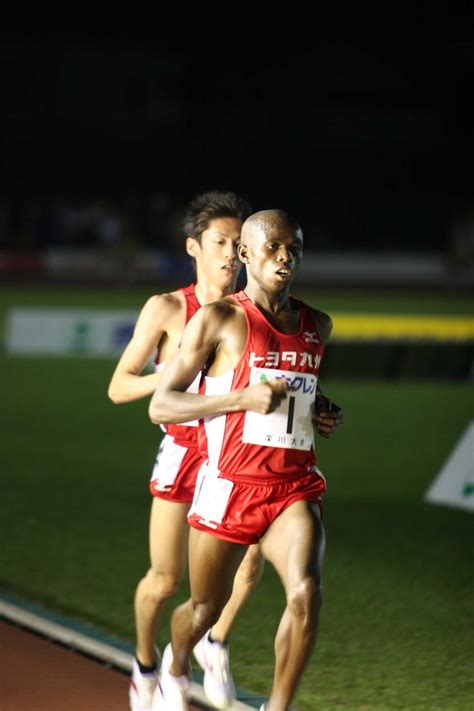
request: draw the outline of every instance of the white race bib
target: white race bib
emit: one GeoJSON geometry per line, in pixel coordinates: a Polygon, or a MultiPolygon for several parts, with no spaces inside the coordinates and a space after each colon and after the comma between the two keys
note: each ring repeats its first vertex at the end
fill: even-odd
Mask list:
{"type": "Polygon", "coordinates": [[[187,516],[190,516],[194,514],[201,517],[200,523],[215,529],[222,522],[232,491],[234,484],[232,481],[224,479],[218,478],[218,472],[212,470],[206,461],[201,467],[198,473],[193,501],[191,508],[187,516]]]}
{"type": "Polygon", "coordinates": [[[248,410],[245,415],[243,435],[242,441],[246,443],[287,449],[310,450],[314,443],[314,434],[311,416],[316,394],[317,376],[311,374],[275,369],[252,367],[250,374],[250,386],[263,381],[284,378],[289,382],[290,386],[286,397],[274,412],[265,415],[248,410]]]}

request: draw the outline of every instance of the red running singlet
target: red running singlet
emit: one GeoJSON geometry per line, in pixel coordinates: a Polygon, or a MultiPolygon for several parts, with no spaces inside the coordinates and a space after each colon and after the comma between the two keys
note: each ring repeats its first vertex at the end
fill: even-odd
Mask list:
{"type": "Polygon", "coordinates": [[[324,351],[311,308],[300,301],[291,297],[291,304],[300,314],[299,327],[295,333],[285,334],[276,329],[244,292],[240,291],[231,297],[243,308],[247,323],[247,340],[241,357],[235,369],[219,377],[206,376],[200,390],[207,395],[217,395],[244,388],[265,379],[284,378],[291,384],[286,398],[274,413],[263,415],[252,412],[234,412],[201,421],[199,435],[201,454],[208,459],[209,468],[234,481],[244,478],[267,480],[293,476],[314,470],[316,461],[311,413],[316,394],[317,379],[324,351]]]}

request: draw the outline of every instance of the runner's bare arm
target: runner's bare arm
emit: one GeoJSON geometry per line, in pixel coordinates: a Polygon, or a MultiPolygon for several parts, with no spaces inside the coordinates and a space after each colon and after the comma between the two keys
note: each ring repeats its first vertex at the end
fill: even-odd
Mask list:
{"type": "Polygon", "coordinates": [[[167,329],[169,323],[178,309],[177,299],[170,294],[151,296],[144,305],[137,320],[132,338],[126,347],[116,367],[111,379],[108,390],[108,396],[115,404],[130,402],[152,394],[158,386],[159,379],[161,374],[153,373],[145,375],[141,374],[160,342],[167,329]]]}
{"type": "MultiPolygon", "coordinates": [[[[330,400],[322,391],[320,383],[318,380],[316,395],[315,408],[314,414],[312,419],[314,427],[320,436],[327,438],[332,436],[338,427],[343,421],[343,409],[330,400]]],[[[313,313],[320,337],[324,344],[326,345],[330,337],[333,326],[332,320],[329,315],[314,308],[313,313]]]]}
{"type": "Polygon", "coordinates": [[[319,335],[324,345],[327,343],[331,335],[332,330],[333,326],[332,320],[329,315],[324,312],[317,309],[312,309],[313,317],[318,330],[319,335]]]}
{"type": "Polygon", "coordinates": [[[287,381],[268,381],[223,395],[209,396],[185,392],[190,385],[211,357],[220,358],[225,351],[226,341],[232,329],[232,310],[218,302],[203,307],[192,317],[184,330],[180,348],[175,358],[167,363],[163,370],[159,388],[155,392],[149,404],[149,415],[152,422],[156,424],[178,423],[213,415],[244,410],[252,410],[266,414],[274,410],[286,395],[287,381]]]}

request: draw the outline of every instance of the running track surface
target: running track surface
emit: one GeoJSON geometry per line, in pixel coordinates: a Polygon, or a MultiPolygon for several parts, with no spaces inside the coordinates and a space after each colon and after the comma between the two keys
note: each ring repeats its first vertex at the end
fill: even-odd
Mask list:
{"type": "MultiPolygon", "coordinates": [[[[128,674],[118,671],[55,642],[21,628],[12,623],[0,620],[0,711],[129,711],[128,698],[128,674]]],[[[192,711],[198,711],[199,707],[191,706],[192,711]]]]}

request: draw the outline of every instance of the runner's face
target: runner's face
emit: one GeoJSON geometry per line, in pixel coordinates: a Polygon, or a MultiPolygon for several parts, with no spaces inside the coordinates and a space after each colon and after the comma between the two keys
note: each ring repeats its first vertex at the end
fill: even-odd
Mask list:
{"type": "Polygon", "coordinates": [[[208,229],[202,232],[200,244],[197,245],[195,256],[198,279],[204,277],[208,283],[227,291],[233,290],[242,265],[237,255],[237,247],[239,243],[242,223],[240,219],[231,217],[211,219],[208,229]]]}
{"type": "Polygon", "coordinates": [[[249,250],[249,274],[263,287],[272,291],[280,292],[289,288],[295,277],[303,255],[303,238],[289,226],[278,224],[265,231],[261,230],[254,235],[249,250]]]}

